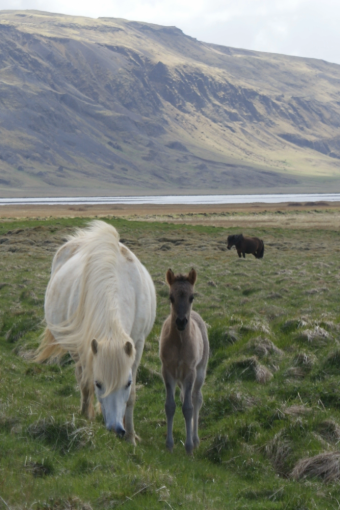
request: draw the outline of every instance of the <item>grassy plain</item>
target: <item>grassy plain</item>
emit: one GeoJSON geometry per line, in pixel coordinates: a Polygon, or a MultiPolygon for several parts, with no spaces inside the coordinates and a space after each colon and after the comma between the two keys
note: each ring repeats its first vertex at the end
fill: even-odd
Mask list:
{"type": "Polygon", "coordinates": [[[340,399],[339,228],[340,215],[338,210],[311,209],[303,211],[235,212],[229,215],[216,214],[151,216],[128,219],[109,216],[106,220],[115,225],[126,245],[134,251],[152,275],[157,290],[158,306],[155,326],[147,341],[139,372],[135,413],[136,429],[143,441],[135,448],[106,431],[99,416],[92,424],[78,415],[79,399],[72,362],[66,357],[61,364],[36,365],[30,360],[42,330],[43,300],[53,254],[73,228],[87,224],[88,218],[43,218],[1,219],[0,229],[0,509],[60,510],[65,509],[205,509],[339,509],[340,493],[339,479],[340,399]],[[169,311],[168,292],[163,279],[168,266],[176,272],[189,270],[193,265],[198,273],[194,306],[209,325],[211,352],[200,420],[201,445],[192,458],[185,455],[184,444],[185,432],[178,394],[174,428],[175,448],[172,456],[165,449],[164,392],[158,356],[158,339],[162,323],[169,311]],[[265,242],[264,260],[238,259],[235,250],[226,251],[226,235],[241,232],[260,236],[265,242]],[[320,455],[306,468],[300,461],[320,455]]]}

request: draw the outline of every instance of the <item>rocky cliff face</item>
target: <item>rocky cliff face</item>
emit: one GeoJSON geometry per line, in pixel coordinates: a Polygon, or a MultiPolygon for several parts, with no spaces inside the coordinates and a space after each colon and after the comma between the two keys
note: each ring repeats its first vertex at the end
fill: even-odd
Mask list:
{"type": "Polygon", "coordinates": [[[245,51],[206,44],[186,36],[179,29],[113,19],[93,19],[49,14],[35,11],[1,11],[0,19],[0,195],[23,194],[110,194],[148,192],[257,192],[293,190],[333,189],[338,186],[340,171],[340,66],[320,61],[245,51]]]}

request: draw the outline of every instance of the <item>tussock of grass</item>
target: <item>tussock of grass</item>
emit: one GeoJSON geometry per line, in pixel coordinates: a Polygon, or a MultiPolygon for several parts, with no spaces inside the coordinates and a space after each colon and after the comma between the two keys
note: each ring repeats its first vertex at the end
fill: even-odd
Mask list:
{"type": "Polygon", "coordinates": [[[285,375],[289,378],[297,379],[301,379],[305,378],[308,373],[308,371],[302,367],[300,366],[296,366],[298,367],[291,367],[286,370],[285,375]]]}
{"type": "Polygon", "coordinates": [[[270,370],[260,363],[255,355],[250,357],[244,357],[234,361],[230,363],[229,367],[227,368],[226,375],[229,379],[251,380],[255,381],[261,384],[264,384],[268,382],[272,379],[273,375],[270,370]]]}
{"type": "Polygon", "coordinates": [[[73,450],[94,444],[93,430],[86,421],[82,427],[77,427],[74,421],[70,422],[63,422],[57,421],[52,417],[45,419],[40,419],[29,426],[27,430],[28,437],[41,441],[58,450],[62,453],[67,453],[73,450]]]}
{"type": "Polygon", "coordinates": [[[290,416],[303,416],[307,415],[312,412],[312,409],[307,407],[303,405],[293,405],[288,407],[287,407],[284,409],[284,413],[290,416]]]}
{"type": "Polygon", "coordinates": [[[284,356],[284,352],[281,349],[277,348],[275,344],[270,340],[266,338],[259,337],[249,341],[247,345],[247,350],[251,353],[260,358],[272,355],[280,357],[284,356]]]}
{"type": "Polygon", "coordinates": [[[316,356],[312,354],[308,354],[304,352],[301,352],[296,355],[293,360],[295,366],[304,368],[306,370],[311,370],[313,367],[316,361],[316,356]]]}
{"type": "Polygon", "coordinates": [[[215,421],[227,415],[231,415],[244,412],[244,411],[253,407],[257,402],[256,398],[240,391],[231,391],[218,396],[210,397],[203,407],[201,413],[202,418],[207,417],[212,417],[215,421]]]}
{"type": "Polygon", "coordinates": [[[323,366],[323,370],[327,372],[328,373],[332,373],[339,374],[340,372],[340,350],[336,349],[329,354],[325,360],[323,366]]]}
{"type": "Polygon", "coordinates": [[[256,319],[254,319],[248,323],[242,324],[240,331],[245,332],[256,332],[263,333],[269,335],[271,334],[270,328],[267,324],[256,319]]]}
{"type": "Polygon", "coordinates": [[[307,326],[307,322],[303,319],[299,319],[295,318],[296,319],[290,319],[284,322],[281,329],[285,332],[288,333],[296,330],[297,329],[307,326]]]}
{"type": "Polygon", "coordinates": [[[265,452],[267,456],[272,463],[274,468],[278,474],[285,476],[288,474],[289,469],[287,464],[290,456],[293,450],[293,445],[291,441],[285,437],[285,436],[282,432],[278,432],[274,437],[265,447],[265,452]]]}
{"type": "Polygon", "coordinates": [[[330,333],[320,326],[316,326],[312,329],[306,329],[300,332],[296,338],[296,340],[300,341],[304,341],[313,344],[313,346],[319,347],[327,345],[332,339],[330,333]]]}
{"type": "Polygon", "coordinates": [[[325,452],[312,457],[299,460],[291,473],[291,478],[298,480],[302,478],[320,478],[326,483],[338,481],[340,480],[340,452],[325,452]]]}
{"type": "Polygon", "coordinates": [[[332,419],[327,419],[329,420],[325,420],[318,424],[317,429],[318,432],[327,442],[336,444],[340,442],[340,425],[332,419]]]}

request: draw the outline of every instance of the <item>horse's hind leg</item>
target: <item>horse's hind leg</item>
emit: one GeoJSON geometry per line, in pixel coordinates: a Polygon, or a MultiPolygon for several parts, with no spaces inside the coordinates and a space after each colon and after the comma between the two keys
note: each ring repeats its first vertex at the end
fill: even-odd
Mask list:
{"type": "Polygon", "coordinates": [[[173,436],[173,420],[176,408],[176,405],[174,397],[176,385],[176,381],[169,372],[168,372],[163,368],[162,372],[165,386],[166,390],[166,398],[165,409],[167,420],[167,433],[166,446],[171,453],[174,445],[173,436]]]}
{"type": "Polygon", "coordinates": [[[183,392],[184,398],[182,408],[183,415],[185,419],[186,427],[186,438],[185,447],[188,454],[192,453],[194,446],[192,435],[193,415],[193,410],[192,391],[195,378],[195,373],[190,372],[186,377],[182,384],[183,384],[183,392]]]}
{"type": "Polygon", "coordinates": [[[203,402],[203,398],[201,390],[202,386],[204,382],[205,374],[205,370],[201,370],[197,372],[197,374],[192,394],[193,408],[193,444],[195,448],[199,446],[198,428],[199,412],[201,408],[203,402]]]}

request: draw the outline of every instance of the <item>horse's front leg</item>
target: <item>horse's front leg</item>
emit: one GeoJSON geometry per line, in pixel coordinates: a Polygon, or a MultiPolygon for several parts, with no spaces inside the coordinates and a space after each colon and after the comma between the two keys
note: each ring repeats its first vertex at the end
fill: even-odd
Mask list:
{"type": "Polygon", "coordinates": [[[242,254],[240,250],[237,250],[237,252],[240,259],[242,255],[242,254]]]}
{"type": "Polygon", "coordinates": [[[137,370],[140,363],[141,358],[144,346],[144,340],[135,343],[136,351],[136,355],[134,363],[132,367],[132,379],[131,390],[126,409],[125,414],[125,430],[126,428],[125,439],[129,442],[136,446],[136,440],[141,440],[136,434],[134,428],[134,420],[133,415],[136,396],[136,380],[137,370]]]}
{"type": "Polygon", "coordinates": [[[80,389],[81,395],[81,405],[80,410],[83,415],[90,419],[93,419],[95,414],[93,404],[93,391],[89,388],[88,384],[83,381],[82,378],[83,371],[81,365],[76,365],[75,371],[76,379],[80,389]]]}
{"type": "Polygon", "coordinates": [[[162,373],[166,390],[166,396],[165,409],[167,420],[167,433],[166,446],[171,453],[174,445],[173,434],[173,421],[176,408],[176,404],[174,398],[176,386],[176,380],[172,376],[167,370],[163,368],[162,373]]]}
{"type": "Polygon", "coordinates": [[[183,384],[183,393],[184,397],[183,401],[182,410],[186,425],[186,436],[185,449],[188,454],[192,454],[194,446],[192,435],[193,415],[192,391],[195,378],[195,374],[191,371],[186,377],[182,384],[183,384]]]}

